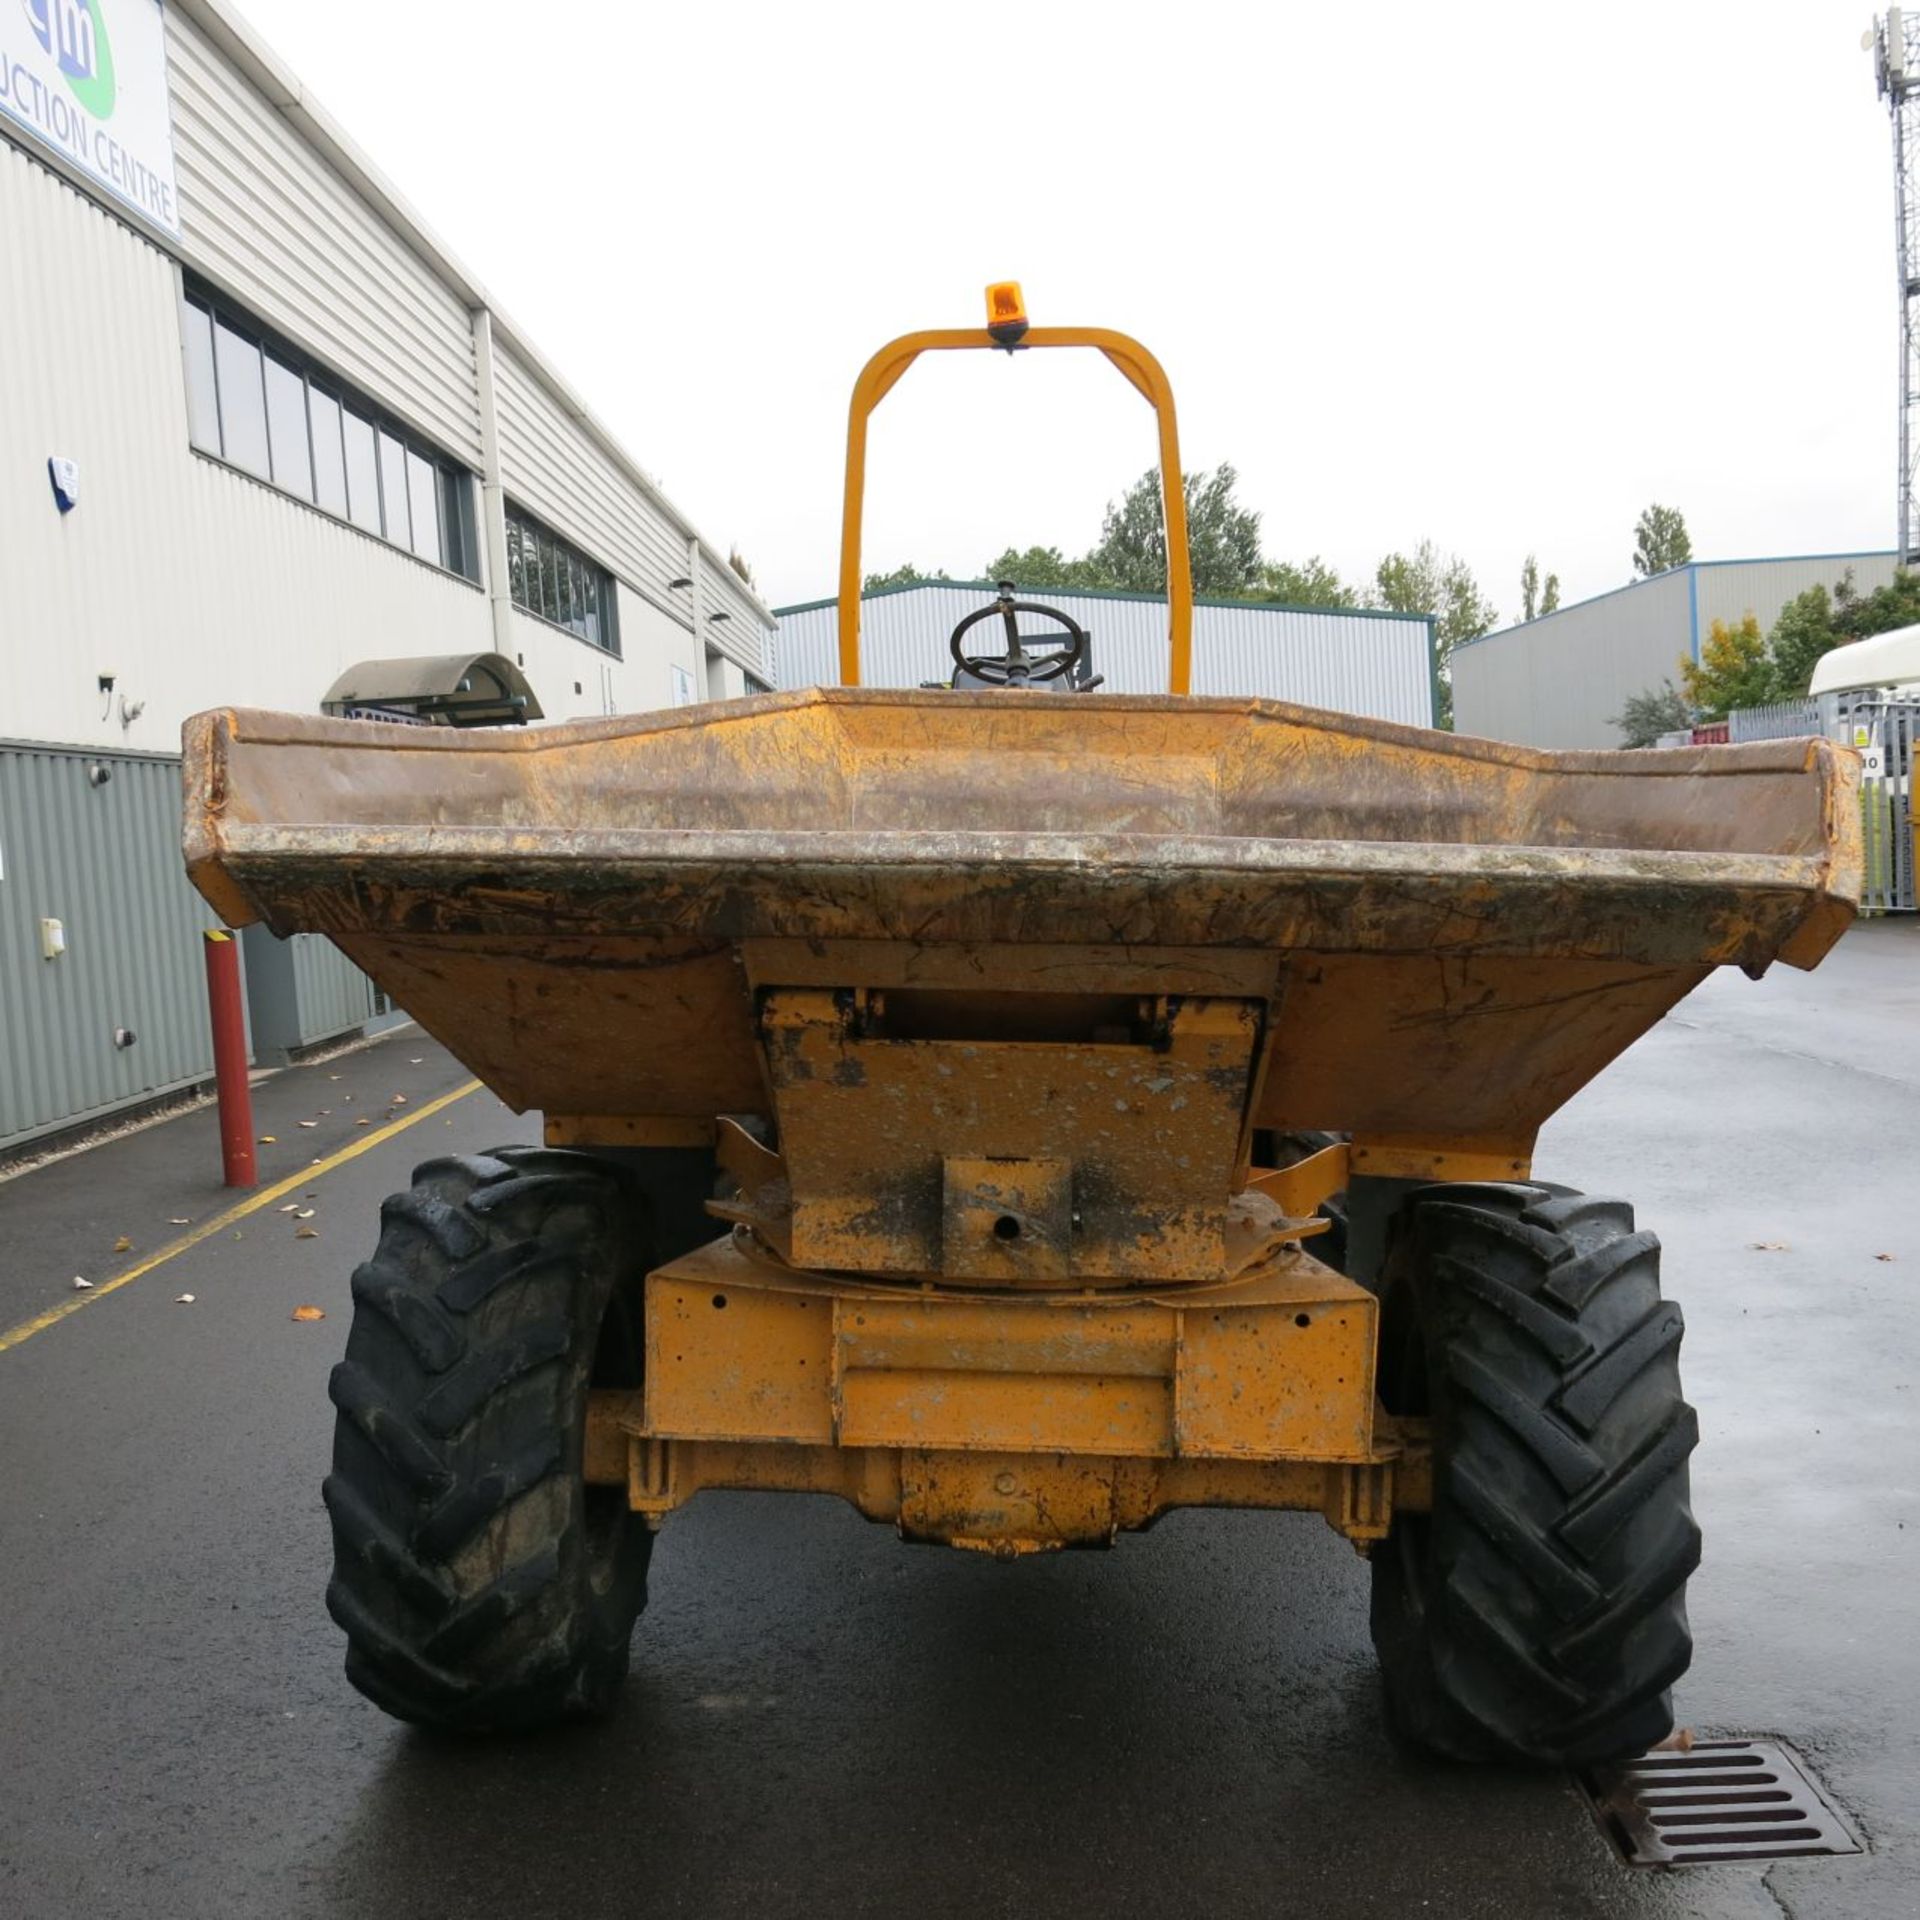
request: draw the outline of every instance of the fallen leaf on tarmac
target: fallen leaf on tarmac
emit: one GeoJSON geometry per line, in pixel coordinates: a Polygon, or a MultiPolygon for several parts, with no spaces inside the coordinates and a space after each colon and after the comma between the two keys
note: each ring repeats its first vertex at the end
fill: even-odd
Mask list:
{"type": "Polygon", "coordinates": [[[372,1123],[369,1118],[363,1117],[356,1120],[356,1126],[370,1126],[372,1123]]]}
{"type": "Polygon", "coordinates": [[[1898,1257],[1890,1252],[1879,1252],[1874,1256],[1877,1261],[1884,1262],[1892,1262],[1898,1257]]]}
{"type": "Polygon", "coordinates": [[[83,1291],[92,1290],[92,1283],[84,1278],[76,1275],[71,1283],[74,1291],[83,1291]]]}
{"type": "Polygon", "coordinates": [[[1772,1251],[1788,1250],[1788,1243],[1780,1242],[1758,1242],[1750,1244],[1751,1250],[1772,1251]]]}
{"type": "Polygon", "coordinates": [[[297,1212],[300,1204],[297,1201],[288,1203],[277,1209],[284,1214],[291,1214],[297,1212]]]}
{"type": "Polygon", "coordinates": [[[1650,1750],[1656,1752],[1671,1751],[1690,1752],[1695,1744],[1695,1736],[1690,1726],[1677,1729],[1650,1750]]]}
{"type": "Polygon", "coordinates": [[[416,1065],[423,1063],[421,1057],[414,1057],[409,1059],[409,1064],[416,1065]]]}
{"type": "Polygon", "coordinates": [[[133,1242],[131,1237],[123,1234],[116,1239],[112,1250],[118,1254],[133,1250],[133,1242]]]}
{"type": "Polygon", "coordinates": [[[317,1230],[309,1226],[301,1226],[296,1233],[296,1238],[306,1239],[319,1237],[317,1230]]]}
{"type": "Polygon", "coordinates": [[[171,1217],[169,1223],[176,1225],[186,1225],[191,1224],[190,1217],[171,1217]]]}
{"type": "Polygon", "coordinates": [[[302,1221],[310,1220],[314,1217],[315,1209],[307,1208],[296,1211],[296,1218],[302,1221]]]}
{"type": "Polygon", "coordinates": [[[318,1111],[322,1117],[329,1117],[331,1113],[331,1109],[322,1109],[318,1111]]]}
{"type": "Polygon", "coordinates": [[[195,1296],[191,1293],[184,1293],[176,1297],[176,1304],[192,1304],[195,1300],[195,1296]]]}
{"type": "Polygon", "coordinates": [[[401,1104],[406,1104],[407,1098],[404,1094],[396,1093],[390,1097],[390,1104],[396,1105],[401,1104]]]}
{"type": "Polygon", "coordinates": [[[302,1305],[295,1308],[291,1317],[295,1322],[315,1322],[323,1320],[326,1316],[324,1310],[315,1305],[302,1305]]]}
{"type": "Polygon", "coordinates": [[[307,1129],[312,1129],[317,1127],[317,1120],[301,1120],[296,1123],[300,1128],[307,1129]]]}
{"type": "Polygon", "coordinates": [[[341,1076],[338,1074],[330,1074],[328,1077],[331,1082],[336,1082],[340,1080],[341,1076]]]}
{"type": "Polygon", "coordinates": [[[259,1144],[276,1144],[277,1140],[275,1136],[259,1136],[259,1144]]]}

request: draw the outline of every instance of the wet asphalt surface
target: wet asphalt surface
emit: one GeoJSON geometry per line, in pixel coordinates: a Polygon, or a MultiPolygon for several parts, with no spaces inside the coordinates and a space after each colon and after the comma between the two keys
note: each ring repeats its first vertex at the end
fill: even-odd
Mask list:
{"type": "MultiPolygon", "coordinates": [[[[476,1092],[310,1183],[316,1239],[269,1207],[0,1355],[0,1916],[376,1916],[401,1920],[613,1915],[964,1914],[1883,1916],[1920,1914],[1920,925],[1882,922],[1858,928],[1817,975],[1720,976],[1570,1106],[1543,1138],[1540,1175],[1630,1196],[1665,1242],[1668,1286],[1687,1308],[1686,1380],[1704,1424],[1693,1480],[1708,1556],[1692,1587],[1697,1663],[1677,1694],[1681,1720],[1702,1732],[1781,1734],[1800,1746],[1873,1843],[1867,1857],[1647,1874],[1617,1865],[1565,1779],[1434,1767],[1397,1751],[1380,1729],[1361,1561],[1315,1517],[1183,1513],[1111,1551],[1003,1565],[899,1543],[831,1500],[706,1495],[664,1531],[624,1712],[608,1726],[507,1745],[450,1744],[398,1728],[347,1688],[322,1596],[330,1556],[318,1491],[331,1433],[324,1378],[346,1339],[349,1267],[369,1249],[378,1200],[429,1154],[534,1138],[535,1126],[476,1092]]],[[[74,1273],[103,1281],[224,1205],[212,1115],[198,1112],[0,1184],[0,1330],[68,1300],[74,1273]]],[[[258,1089],[264,1180],[294,1172],[465,1081],[442,1052],[407,1030],[356,1055],[283,1073],[258,1089]]]]}

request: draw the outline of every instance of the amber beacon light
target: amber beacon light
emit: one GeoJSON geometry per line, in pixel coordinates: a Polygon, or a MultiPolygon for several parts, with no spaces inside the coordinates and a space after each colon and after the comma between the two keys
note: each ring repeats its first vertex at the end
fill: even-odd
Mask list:
{"type": "Polygon", "coordinates": [[[1019,282],[992,283],[986,290],[988,330],[995,341],[1004,346],[1011,347],[1020,341],[1028,331],[1029,323],[1019,282]]]}

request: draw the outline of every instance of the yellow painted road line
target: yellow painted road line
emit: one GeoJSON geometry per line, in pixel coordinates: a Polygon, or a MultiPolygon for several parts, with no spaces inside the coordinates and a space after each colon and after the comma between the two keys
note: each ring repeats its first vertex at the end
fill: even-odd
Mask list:
{"type": "Polygon", "coordinates": [[[474,1079],[459,1087],[223,1211],[124,1272],[0,1334],[0,1353],[17,1346],[84,1308],[91,1305],[256,1212],[432,1116],[477,1090],[481,1083],[474,1079]]]}

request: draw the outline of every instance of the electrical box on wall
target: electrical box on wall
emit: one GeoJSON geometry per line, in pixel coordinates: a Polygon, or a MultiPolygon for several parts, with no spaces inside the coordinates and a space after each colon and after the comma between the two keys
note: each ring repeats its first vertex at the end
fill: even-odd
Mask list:
{"type": "Polygon", "coordinates": [[[63,922],[59,918],[43,917],[39,923],[43,958],[50,960],[60,957],[66,950],[66,939],[63,922]]]}
{"type": "Polygon", "coordinates": [[[70,458],[51,456],[47,462],[50,482],[58,509],[63,514],[71,511],[77,503],[78,489],[78,463],[70,458]]]}

